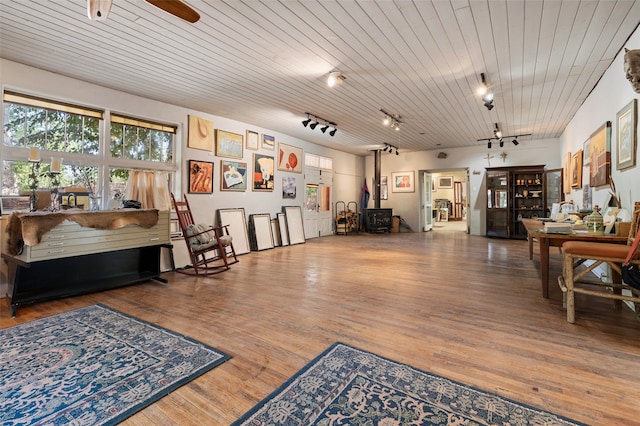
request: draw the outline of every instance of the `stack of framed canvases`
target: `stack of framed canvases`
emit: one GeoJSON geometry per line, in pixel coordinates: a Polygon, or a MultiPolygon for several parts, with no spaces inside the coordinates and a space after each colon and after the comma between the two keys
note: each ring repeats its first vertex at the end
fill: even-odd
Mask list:
{"type": "Polygon", "coordinates": [[[252,251],[259,251],[281,246],[305,243],[305,240],[301,206],[282,206],[282,213],[277,213],[276,218],[271,218],[269,214],[251,214],[247,223],[244,208],[233,208],[217,209],[217,215],[218,225],[227,225],[229,232],[232,237],[235,250],[237,255],[248,253],[252,251]]]}

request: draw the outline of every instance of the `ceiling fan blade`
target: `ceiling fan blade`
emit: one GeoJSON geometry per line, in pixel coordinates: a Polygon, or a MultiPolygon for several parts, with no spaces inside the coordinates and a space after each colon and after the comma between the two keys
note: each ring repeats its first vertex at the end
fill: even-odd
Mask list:
{"type": "Polygon", "coordinates": [[[200,18],[200,16],[196,11],[186,4],[179,0],[144,0],[149,3],[167,12],[188,22],[193,23],[197,22],[200,18]]]}

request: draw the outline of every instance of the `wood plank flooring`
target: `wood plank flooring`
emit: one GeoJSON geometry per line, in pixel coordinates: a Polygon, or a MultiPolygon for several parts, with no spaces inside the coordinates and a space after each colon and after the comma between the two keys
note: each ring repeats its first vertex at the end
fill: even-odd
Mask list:
{"type": "MultiPolygon", "coordinates": [[[[576,325],[567,323],[559,288],[552,284],[550,300],[541,297],[537,250],[532,261],[528,259],[527,242],[483,238],[449,230],[425,233],[359,234],[312,239],[304,244],[245,254],[228,272],[209,278],[195,278],[171,272],[163,275],[170,280],[166,285],[152,281],[121,289],[47,302],[19,309],[17,318],[11,318],[7,298],[0,300],[0,328],[92,304],[101,303],[198,340],[230,354],[233,358],[124,421],[123,425],[229,425],[336,340],[488,391],[593,425],[640,425],[640,322],[630,310],[616,311],[606,299],[580,297],[577,301],[576,325]]],[[[555,249],[551,255],[551,276],[559,274],[561,258],[555,249]]]]}

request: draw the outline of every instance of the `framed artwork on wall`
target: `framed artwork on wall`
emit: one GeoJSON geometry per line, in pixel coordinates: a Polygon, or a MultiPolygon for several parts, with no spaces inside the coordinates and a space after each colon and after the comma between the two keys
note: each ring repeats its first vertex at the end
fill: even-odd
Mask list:
{"type": "Polygon", "coordinates": [[[262,148],[264,149],[271,150],[275,150],[275,138],[272,136],[268,136],[270,135],[263,134],[262,143],[262,148]]]}
{"type": "Polygon", "coordinates": [[[259,133],[255,132],[256,131],[247,130],[246,133],[246,147],[247,149],[256,150],[258,149],[259,137],[259,133]]]}
{"type": "Polygon", "coordinates": [[[587,167],[590,163],[590,141],[588,138],[583,144],[583,166],[587,167]]]}
{"type": "Polygon", "coordinates": [[[590,140],[590,179],[589,183],[591,188],[607,185],[609,184],[611,165],[611,146],[610,142],[611,134],[611,122],[609,120],[591,135],[590,140]]]}
{"type": "Polygon", "coordinates": [[[220,189],[224,191],[245,191],[247,188],[247,163],[224,160],[221,161],[221,178],[220,189]]]}
{"type": "Polygon", "coordinates": [[[302,173],[302,161],[303,149],[282,143],[279,143],[278,146],[279,151],[278,154],[278,164],[277,169],[283,171],[298,173],[302,173]]]}
{"type": "Polygon", "coordinates": [[[636,163],[637,137],[637,100],[634,99],[617,113],[617,159],[616,166],[617,170],[622,170],[634,167],[636,163]]]}
{"type": "Polygon", "coordinates": [[[188,118],[188,141],[187,146],[191,148],[209,151],[212,151],[213,147],[213,122],[197,116],[189,115],[188,118]]]}
{"type": "Polygon", "coordinates": [[[252,187],[253,191],[274,191],[274,157],[266,155],[253,153],[253,185],[252,187]]]}
{"type": "Polygon", "coordinates": [[[438,189],[452,189],[453,187],[453,176],[439,176],[438,179],[438,189]]]}
{"type": "Polygon", "coordinates": [[[583,169],[582,162],[583,154],[582,150],[578,150],[572,157],[571,164],[571,188],[582,188],[582,167],[583,169]]]}
{"type": "Polygon", "coordinates": [[[391,172],[392,188],[392,192],[415,192],[414,171],[407,171],[405,172],[391,172]]]}
{"type": "Polygon", "coordinates": [[[282,185],[283,199],[296,199],[296,177],[287,176],[282,178],[282,185]]]}
{"type": "Polygon", "coordinates": [[[571,191],[571,180],[570,176],[571,166],[571,152],[567,152],[564,159],[563,166],[563,180],[562,184],[564,193],[568,195],[571,191]]]}
{"type": "Polygon", "coordinates": [[[216,129],[215,136],[216,134],[216,156],[241,159],[243,158],[243,135],[216,129]]]}
{"type": "Polygon", "coordinates": [[[189,193],[213,193],[213,168],[214,164],[210,162],[194,160],[189,160],[188,164],[189,166],[189,183],[188,181],[189,189],[189,193]]]}
{"type": "Polygon", "coordinates": [[[386,176],[381,176],[380,179],[380,199],[383,200],[387,200],[388,198],[388,177],[386,176]]]}

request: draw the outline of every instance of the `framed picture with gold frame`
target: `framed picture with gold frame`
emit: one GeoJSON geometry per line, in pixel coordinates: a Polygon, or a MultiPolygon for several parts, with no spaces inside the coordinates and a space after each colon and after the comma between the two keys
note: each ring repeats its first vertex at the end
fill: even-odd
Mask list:
{"type": "Polygon", "coordinates": [[[583,167],[582,163],[583,159],[583,150],[579,150],[574,154],[572,155],[571,164],[571,187],[577,189],[582,188],[582,171],[583,167]]]}
{"type": "Polygon", "coordinates": [[[590,187],[595,188],[609,184],[610,180],[611,166],[611,121],[608,121],[598,128],[590,137],[590,187]]]}
{"type": "Polygon", "coordinates": [[[244,135],[216,129],[216,156],[241,159],[243,158],[243,148],[244,140],[244,135]]]}

